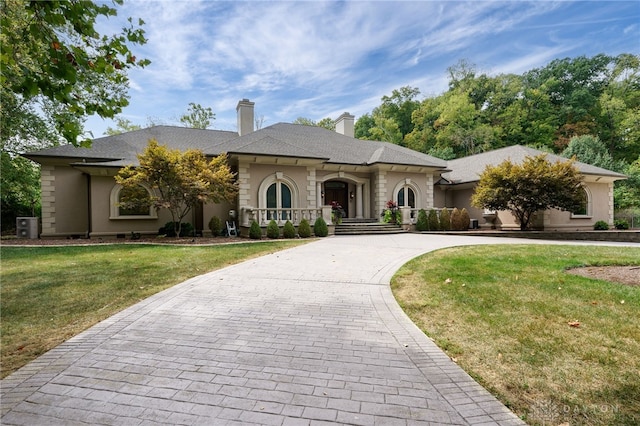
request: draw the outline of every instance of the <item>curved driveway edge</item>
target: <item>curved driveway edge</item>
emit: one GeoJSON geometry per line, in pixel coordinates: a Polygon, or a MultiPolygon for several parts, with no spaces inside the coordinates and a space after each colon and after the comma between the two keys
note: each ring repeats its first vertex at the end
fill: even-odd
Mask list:
{"type": "Polygon", "coordinates": [[[2,381],[2,425],[191,424],[214,425],[239,424],[290,425],[349,424],[361,425],[468,424],[525,424],[455,364],[405,316],[388,288],[391,277],[403,263],[425,252],[449,246],[496,243],[530,243],[519,239],[402,234],[398,235],[332,237],[262,257],[193,278],[149,298],[104,321],[55,348],[2,381]]]}

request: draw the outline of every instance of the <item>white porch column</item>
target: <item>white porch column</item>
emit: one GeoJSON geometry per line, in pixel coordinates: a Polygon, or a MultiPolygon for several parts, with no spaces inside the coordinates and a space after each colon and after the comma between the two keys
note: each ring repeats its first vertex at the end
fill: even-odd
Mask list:
{"type": "Polygon", "coordinates": [[[361,183],[357,183],[356,186],[356,219],[362,219],[363,217],[363,193],[362,189],[363,185],[361,183]]]}
{"type": "Polygon", "coordinates": [[[316,200],[317,204],[316,207],[320,208],[323,206],[322,193],[322,182],[318,181],[316,181],[316,200]]]}

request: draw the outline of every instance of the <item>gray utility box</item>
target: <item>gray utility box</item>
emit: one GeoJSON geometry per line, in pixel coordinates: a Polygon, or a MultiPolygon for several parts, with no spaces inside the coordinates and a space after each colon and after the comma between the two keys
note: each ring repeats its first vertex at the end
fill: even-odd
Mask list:
{"type": "Polygon", "coordinates": [[[16,229],[17,237],[20,238],[37,239],[39,235],[39,217],[18,217],[16,220],[16,229]]]}

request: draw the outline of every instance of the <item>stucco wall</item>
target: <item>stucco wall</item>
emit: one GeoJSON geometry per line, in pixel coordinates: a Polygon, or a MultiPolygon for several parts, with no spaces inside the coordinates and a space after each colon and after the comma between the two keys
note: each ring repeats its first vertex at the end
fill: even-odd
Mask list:
{"type": "MultiPolygon", "coordinates": [[[[224,201],[218,204],[205,204],[203,207],[203,226],[205,232],[209,231],[208,224],[212,217],[212,216],[216,216],[222,221],[223,225],[225,221],[229,220],[229,210],[237,210],[236,206],[224,201]]],[[[236,222],[239,220],[236,216],[236,222]]]]}
{"type": "MultiPolygon", "coordinates": [[[[613,184],[607,183],[585,182],[585,186],[590,195],[590,201],[589,214],[583,217],[575,216],[568,212],[553,209],[538,213],[531,219],[530,228],[535,229],[566,231],[579,230],[592,230],[596,221],[603,220],[612,225],[613,220],[613,184]]],[[[463,207],[467,209],[472,219],[479,219],[479,227],[492,227],[505,230],[517,230],[521,228],[511,213],[507,211],[499,211],[494,222],[486,221],[483,215],[483,210],[472,207],[470,201],[474,188],[460,189],[448,189],[444,192],[436,187],[437,201],[436,207],[456,207],[460,209],[463,207]]]]}
{"type": "Polygon", "coordinates": [[[376,214],[380,215],[385,208],[386,204],[389,200],[397,201],[397,191],[405,185],[409,187],[414,191],[416,198],[416,209],[426,209],[437,206],[436,202],[439,201],[433,187],[433,175],[425,173],[417,173],[390,171],[379,172],[375,194],[374,210],[376,214]]]}
{"type": "MultiPolygon", "coordinates": [[[[116,185],[114,178],[109,176],[92,176],[91,180],[92,200],[91,198],[92,228],[91,237],[111,237],[120,234],[124,234],[128,237],[131,232],[153,235],[157,234],[159,228],[171,220],[171,216],[167,210],[163,209],[158,212],[158,219],[152,219],[144,218],[136,219],[114,219],[110,218],[111,212],[111,192],[116,185]]],[[[191,215],[185,221],[191,222],[191,215]]]]}
{"type": "Polygon", "coordinates": [[[307,170],[305,166],[276,165],[268,164],[244,163],[240,165],[244,168],[243,175],[247,180],[249,186],[244,199],[244,205],[254,207],[267,207],[260,205],[259,194],[259,189],[260,185],[265,179],[278,173],[282,173],[283,176],[294,181],[297,187],[291,189],[297,193],[297,197],[292,194],[292,202],[294,206],[301,207],[308,207],[307,170]]]}
{"type": "Polygon", "coordinates": [[[557,210],[550,210],[546,212],[544,220],[545,230],[592,230],[595,222],[602,220],[611,225],[613,224],[613,214],[612,197],[613,185],[609,183],[604,183],[588,182],[584,184],[590,196],[590,203],[587,215],[583,216],[573,216],[569,212],[557,210]]]}
{"type": "Polygon", "coordinates": [[[42,194],[43,210],[42,208],[43,222],[42,237],[69,236],[85,236],[88,230],[88,188],[86,175],[79,170],[64,166],[43,166],[42,194]]]}

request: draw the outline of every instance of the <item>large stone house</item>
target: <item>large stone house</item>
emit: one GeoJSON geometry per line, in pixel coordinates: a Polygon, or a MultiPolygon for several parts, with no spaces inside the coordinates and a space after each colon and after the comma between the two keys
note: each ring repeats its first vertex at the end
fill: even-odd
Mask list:
{"type": "MultiPolygon", "coordinates": [[[[346,112],[337,119],[335,132],[323,128],[281,123],[254,131],[254,103],[244,99],[237,104],[238,132],[159,126],[96,139],[90,148],[78,148],[66,145],[30,153],[25,156],[42,165],[42,212],[41,237],[125,237],[131,233],[154,234],[171,219],[166,210],[128,211],[119,206],[121,187],[113,178],[124,165],[137,164],[137,156],[152,138],[172,149],[199,149],[209,156],[227,153],[232,170],[237,174],[239,193],[236,202],[199,205],[188,220],[199,231],[206,233],[209,220],[214,215],[224,220],[234,219],[241,230],[248,228],[254,219],[264,227],[272,218],[282,224],[289,219],[296,225],[303,217],[312,221],[322,215],[332,228],[331,203],[341,204],[347,218],[358,220],[379,220],[389,200],[395,201],[401,209],[404,227],[411,227],[419,209],[466,207],[481,226],[516,227],[507,212],[496,212],[497,220],[486,222],[494,217],[470,206],[469,197],[484,165],[510,157],[515,161],[538,152],[524,147],[514,147],[449,162],[386,142],[354,139],[354,117],[346,112]]],[[[544,228],[591,229],[596,220],[613,221],[612,190],[614,181],[625,177],[613,172],[577,163],[585,178],[586,211],[573,213],[550,211],[543,215],[544,228]]]]}

